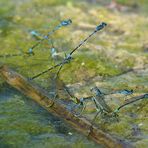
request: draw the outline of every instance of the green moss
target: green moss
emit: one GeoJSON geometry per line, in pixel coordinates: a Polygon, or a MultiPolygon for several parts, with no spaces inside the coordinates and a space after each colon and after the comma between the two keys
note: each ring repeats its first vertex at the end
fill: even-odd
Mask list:
{"type": "Polygon", "coordinates": [[[90,78],[98,75],[103,76],[112,76],[117,74],[121,71],[119,69],[115,68],[115,66],[110,62],[109,64],[106,58],[105,60],[105,56],[104,58],[98,55],[84,54],[80,54],[75,56],[76,58],[70,64],[66,65],[65,66],[63,70],[65,72],[61,72],[61,78],[65,81],[69,83],[73,83],[79,81],[86,80],[90,78]]]}
{"type": "MultiPolygon", "coordinates": [[[[2,116],[0,121],[0,125],[1,131],[12,130],[21,132],[25,132],[31,135],[35,135],[47,132],[51,132],[54,130],[48,125],[43,126],[41,122],[39,120],[40,117],[38,116],[33,116],[33,115],[35,112],[31,106],[29,107],[25,104],[21,98],[17,99],[15,99],[11,101],[7,101],[2,103],[0,103],[1,108],[0,113],[2,116]]],[[[36,108],[37,110],[37,107],[36,108]]]]}
{"type": "Polygon", "coordinates": [[[20,134],[20,133],[13,131],[11,132],[4,133],[1,137],[0,135],[1,139],[1,143],[0,146],[3,147],[4,146],[5,148],[5,146],[9,148],[9,147],[13,148],[17,148],[24,145],[25,143],[29,142],[29,137],[30,139],[29,135],[28,135],[25,133],[20,134]]]}
{"type": "Polygon", "coordinates": [[[49,6],[62,5],[69,3],[72,3],[74,1],[72,0],[55,0],[57,1],[53,0],[49,0],[51,1],[45,0],[43,0],[41,4],[40,1],[38,0],[33,0],[35,4],[40,4],[43,6],[49,6]]]}
{"type": "MultiPolygon", "coordinates": [[[[148,55],[142,51],[144,51],[143,47],[147,42],[148,35],[147,27],[148,23],[147,18],[143,11],[147,12],[147,0],[138,1],[118,0],[119,4],[130,6],[132,6],[136,3],[140,6],[139,13],[130,13],[114,11],[111,11],[99,4],[92,5],[86,2],[80,5],[79,1],[67,0],[43,0],[41,4],[41,0],[23,1],[19,3],[12,1],[1,0],[0,4],[2,8],[0,11],[0,34],[1,38],[0,51],[0,55],[4,54],[26,52],[37,40],[31,37],[29,33],[30,30],[36,30],[43,34],[45,34],[53,29],[62,20],[69,18],[73,19],[73,24],[71,26],[63,28],[55,33],[52,37],[55,46],[58,50],[60,55],[64,57],[64,52],[68,53],[82,40],[93,31],[96,25],[103,21],[107,22],[108,26],[103,30],[99,32],[85,44],[82,48],[75,52],[73,56],[74,58],[70,64],[66,64],[60,73],[60,77],[66,84],[87,82],[87,86],[83,86],[82,90],[77,90],[80,92],[75,92],[80,96],[87,95],[90,86],[97,84],[102,88],[117,90],[122,89],[133,89],[137,93],[143,93],[148,91],[148,88],[146,70],[140,71],[136,74],[131,72],[117,77],[116,75],[121,74],[124,70],[138,66],[142,66],[148,63],[148,55]],[[102,80],[98,79],[92,80],[93,78],[97,78],[97,76],[101,76],[102,80]],[[145,10],[141,8],[145,6],[145,10]]],[[[96,147],[93,143],[88,142],[85,138],[74,134],[71,137],[64,134],[60,135],[53,127],[46,118],[50,115],[49,114],[38,112],[39,109],[37,104],[34,105],[25,98],[19,95],[14,96],[14,89],[12,92],[8,91],[6,96],[3,96],[6,86],[3,85],[4,80],[0,80],[1,87],[0,110],[0,147],[43,147],[69,147],[96,147]],[[51,135],[40,139],[34,139],[37,137],[47,133],[51,135]]],[[[146,135],[147,121],[145,117],[147,112],[146,104],[145,100],[126,108],[118,114],[121,120],[117,123],[106,123],[98,118],[97,122],[100,128],[115,135],[134,140],[138,146],[145,146],[147,142],[144,138],[138,141],[136,137],[132,137],[131,132],[132,124],[138,124],[142,123],[141,130],[142,134],[146,135]],[[135,113],[137,117],[136,119],[129,116],[128,113],[135,113]]],[[[5,58],[0,57],[0,63],[4,63],[7,64],[26,77],[31,77],[47,69],[60,61],[55,61],[51,58],[50,51],[51,46],[46,40],[44,43],[35,49],[35,56],[29,57],[26,56],[5,58]]],[[[49,88],[49,79],[51,72],[49,72],[36,79],[35,82],[45,88],[49,88]]],[[[93,118],[95,109],[94,106],[89,106],[86,110],[85,115],[91,116],[91,120],[93,118]]],[[[123,99],[122,97],[115,101],[111,101],[113,107],[123,103],[123,99]]],[[[56,69],[51,73],[55,73],[57,69],[56,69]]]]}

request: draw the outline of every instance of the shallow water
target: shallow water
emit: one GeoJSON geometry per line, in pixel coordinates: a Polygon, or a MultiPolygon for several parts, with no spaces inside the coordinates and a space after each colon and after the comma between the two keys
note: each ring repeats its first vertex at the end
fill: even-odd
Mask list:
{"type": "MultiPolygon", "coordinates": [[[[137,10],[141,12],[133,11],[133,8],[126,12],[108,10],[105,6],[100,3],[75,2],[71,0],[46,0],[41,3],[40,0],[7,0],[0,0],[0,55],[26,52],[38,39],[30,35],[30,31],[35,30],[43,34],[45,34],[60,22],[60,20],[71,18],[74,23],[70,26],[60,30],[52,36],[55,46],[60,56],[64,57],[64,52],[68,53],[72,49],[85,37],[93,31],[97,22],[105,21],[109,24],[108,28],[97,34],[84,46],[75,54],[72,62],[64,67],[60,75],[60,77],[77,97],[85,97],[91,95],[90,88],[96,85],[103,91],[107,93],[117,90],[124,89],[134,89],[134,95],[140,95],[148,92],[148,55],[146,51],[148,44],[147,40],[148,36],[147,25],[148,27],[148,19],[146,14],[141,11],[141,7],[137,10]],[[131,68],[141,68],[141,70],[126,72],[131,68]]],[[[75,148],[100,147],[89,140],[75,131],[62,121],[56,118],[25,96],[5,83],[1,78],[0,81],[0,148],[25,147],[37,148],[44,147],[70,147],[75,148]]],[[[103,130],[123,139],[127,140],[142,148],[147,147],[148,143],[148,119],[147,115],[148,111],[147,104],[147,100],[143,100],[132,105],[128,106],[119,113],[119,122],[109,122],[104,119],[98,118],[95,123],[103,130]]],[[[53,60],[50,52],[51,44],[46,41],[35,50],[35,56],[0,57],[0,64],[6,64],[24,76],[28,78],[33,76],[53,65],[62,57],[53,60]]],[[[34,81],[36,83],[52,94],[56,84],[50,80],[55,72],[54,70],[52,75],[47,74],[42,76],[34,81]]],[[[124,97],[112,95],[105,99],[113,110],[124,102],[124,97]]],[[[91,101],[88,101],[88,105],[84,113],[84,115],[91,119],[94,117],[95,109],[91,101]]],[[[58,92],[61,98],[69,98],[69,96],[65,93],[58,92]]],[[[145,7],[147,6],[147,2],[145,2],[145,7]]]]}
{"type": "Polygon", "coordinates": [[[94,143],[89,141],[83,136],[77,133],[72,129],[69,127],[62,121],[52,116],[52,115],[32,101],[28,98],[27,98],[15,90],[6,85],[0,93],[0,148],[11,147],[45,147],[91,147],[89,146],[97,147],[94,143]]]}

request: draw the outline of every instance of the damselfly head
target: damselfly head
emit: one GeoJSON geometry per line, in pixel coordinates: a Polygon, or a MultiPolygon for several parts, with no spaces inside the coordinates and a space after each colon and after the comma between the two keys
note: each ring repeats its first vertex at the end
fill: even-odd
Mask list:
{"type": "Polygon", "coordinates": [[[103,22],[97,26],[96,29],[98,31],[102,29],[106,26],[107,26],[107,23],[103,22]]]}
{"type": "Polygon", "coordinates": [[[98,95],[102,94],[98,87],[96,86],[90,89],[91,91],[92,92],[96,94],[97,95],[98,95]]]}
{"type": "Polygon", "coordinates": [[[65,20],[61,22],[62,27],[63,26],[67,26],[71,24],[72,22],[72,20],[70,19],[66,20],[65,20]]]}
{"type": "Polygon", "coordinates": [[[38,33],[35,31],[33,30],[29,33],[33,36],[38,36],[38,33]]]}
{"type": "Polygon", "coordinates": [[[100,24],[105,27],[106,25],[107,27],[107,23],[103,22],[100,24]]]}
{"type": "Polygon", "coordinates": [[[134,91],[131,89],[132,90],[123,89],[125,90],[121,90],[120,93],[122,94],[129,95],[133,94],[134,91]]]}

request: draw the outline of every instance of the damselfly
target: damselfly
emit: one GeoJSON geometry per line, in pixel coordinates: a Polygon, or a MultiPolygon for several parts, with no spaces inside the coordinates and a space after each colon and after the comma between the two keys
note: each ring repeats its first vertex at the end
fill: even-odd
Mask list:
{"type": "Polygon", "coordinates": [[[92,88],[91,91],[94,95],[92,99],[94,101],[97,111],[99,111],[101,113],[108,113],[112,112],[111,108],[106,104],[105,100],[104,95],[99,89],[99,88],[95,86],[95,87],[92,88]]]}

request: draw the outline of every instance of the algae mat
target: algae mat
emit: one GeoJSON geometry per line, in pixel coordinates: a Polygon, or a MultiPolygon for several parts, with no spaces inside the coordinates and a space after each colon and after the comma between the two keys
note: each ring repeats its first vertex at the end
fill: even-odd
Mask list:
{"type": "MultiPolygon", "coordinates": [[[[148,5],[147,1],[141,1],[141,4],[137,1],[117,1],[119,5],[126,9],[112,9],[108,7],[109,1],[105,3],[101,1],[75,1],[61,0],[51,1],[45,0],[41,2],[38,0],[27,1],[27,0],[16,1],[18,0],[7,1],[1,0],[0,5],[0,55],[26,52],[38,40],[29,33],[34,30],[44,35],[62,20],[71,18],[73,22],[70,26],[64,28],[56,32],[52,37],[53,43],[60,56],[64,56],[65,53],[69,53],[79,42],[92,32],[97,24],[103,21],[109,24],[107,28],[103,31],[98,33],[83,46],[79,51],[75,53],[73,61],[69,64],[65,65],[64,69],[60,72],[60,77],[77,97],[83,97],[91,95],[90,88],[96,85],[103,91],[107,93],[115,90],[126,89],[134,89],[134,96],[148,92],[148,32],[147,28],[148,24],[147,9],[148,5]],[[135,8],[133,4],[137,5],[135,8]]],[[[10,87],[0,80],[1,87],[0,92],[0,147],[71,147],[97,147],[96,145],[73,131],[61,122],[50,115],[36,104],[10,87]]],[[[137,147],[146,147],[148,144],[148,139],[147,99],[136,103],[125,108],[119,114],[119,123],[109,123],[99,118],[96,122],[103,130],[115,135],[118,135],[123,138],[127,139],[136,144],[137,147]]],[[[52,46],[50,42],[46,41],[35,50],[35,56],[25,57],[21,56],[15,57],[0,57],[0,63],[5,63],[12,67],[26,77],[30,77],[58,62],[52,58],[50,50],[52,46]]],[[[52,92],[49,83],[51,75],[45,74],[34,81],[50,92],[52,92]]],[[[122,104],[124,100],[123,96],[109,96],[107,99],[112,108],[122,104]]],[[[89,118],[93,118],[96,110],[90,101],[88,105],[84,113],[89,118]]]]}

